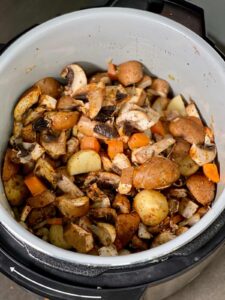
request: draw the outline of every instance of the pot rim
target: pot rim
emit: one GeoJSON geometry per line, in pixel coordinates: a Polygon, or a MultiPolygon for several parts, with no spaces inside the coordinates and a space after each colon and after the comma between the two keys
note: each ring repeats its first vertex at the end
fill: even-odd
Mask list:
{"type": "MultiPolygon", "coordinates": [[[[63,260],[71,263],[80,264],[93,267],[117,267],[141,263],[149,261],[153,262],[157,262],[161,257],[165,256],[190,242],[204,231],[207,227],[213,223],[221,213],[225,207],[225,191],[223,191],[220,197],[213,205],[212,209],[196,224],[183,234],[177,237],[173,240],[155,248],[144,251],[139,253],[131,254],[127,256],[103,257],[94,256],[86,254],[75,253],[71,251],[61,249],[42,240],[31,233],[18,224],[6,210],[0,206],[1,216],[1,222],[10,232],[14,236],[23,243],[38,251],[56,259],[63,260]]],[[[190,41],[198,45],[202,52],[209,54],[212,64],[216,65],[220,75],[225,77],[225,63],[216,51],[205,41],[192,31],[176,22],[161,16],[149,12],[127,8],[100,8],[88,9],[67,14],[57,17],[38,26],[26,33],[15,41],[0,57],[0,72],[4,65],[9,63],[11,59],[19,48],[25,48],[27,42],[35,41],[36,37],[45,34],[50,29],[56,26],[63,26],[63,24],[82,18],[87,19],[91,15],[108,14],[108,18],[113,15],[131,16],[145,18],[147,23],[149,17],[152,21],[160,23],[162,26],[166,26],[184,36],[190,41]]]]}

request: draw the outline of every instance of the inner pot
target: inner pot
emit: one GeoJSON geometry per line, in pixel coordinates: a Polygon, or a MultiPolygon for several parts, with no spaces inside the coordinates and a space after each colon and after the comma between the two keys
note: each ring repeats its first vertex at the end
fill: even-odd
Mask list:
{"type": "Polygon", "coordinates": [[[164,79],[168,80],[175,94],[181,93],[187,100],[194,99],[206,122],[214,127],[219,160],[220,164],[221,180],[218,185],[216,198],[210,211],[196,224],[185,233],[173,240],[156,248],[139,253],[119,257],[100,257],[81,254],[72,252],[58,248],[36,237],[21,226],[14,220],[5,196],[2,184],[0,185],[1,191],[0,206],[1,222],[12,235],[31,249],[49,256],[72,263],[98,267],[116,267],[150,261],[155,261],[190,242],[207,228],[221,213],[225,207],[224,179],[225,169],[225,137],[224,122],[225,108],[222,97],[225,93],[225,63],[215,51],[201,38],[183,26],[163,17],[147,12],[124,8],[98,8],[85,10],[61,16],[45,23],[33,29],[14,42],[0,57],[0,81],[1,101],[0,119],[2,123],[0,130],[1,139],[0,143],[1,163],[12,127],[12,112],[19,95],[36,81],[44,77],[51,76],[57,77],[64,66],[72,62],[76,62],[82,65],[87,72],[105,68],[108,61],[112,59],[116,64],[129,60],[137,60],[143,63],[148,71],[164,79]]]}

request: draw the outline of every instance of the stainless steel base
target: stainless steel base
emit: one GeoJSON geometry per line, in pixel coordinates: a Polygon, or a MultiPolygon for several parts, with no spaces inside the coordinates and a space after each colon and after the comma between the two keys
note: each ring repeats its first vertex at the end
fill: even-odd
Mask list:
{"type": "Polygon", "coordinates": [[[183,274],[179,274],[170,280],[168,281],[160,283],[162,284],[157,283],[157,285],[149,285],[148,289],[145,292],[141,300],[161,300],[166,298],[174,294],[191,282],[197,277],[200,275],[200,274],[210,263],[222,250],[223,249],[223,245],[221,245],[215,252],[200,263],[195,267],[189,270],[184,272],[183,274]]]}

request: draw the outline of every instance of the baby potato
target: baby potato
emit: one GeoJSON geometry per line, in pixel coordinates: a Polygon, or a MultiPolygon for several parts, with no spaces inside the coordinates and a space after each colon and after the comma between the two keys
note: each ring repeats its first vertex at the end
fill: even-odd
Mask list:
{"type": "Polygon", "coordinates": [[[167,201],[166,197],[159,192],[158,191],[150,190],[143,190],[136,195],[134,199],[133,206],[136,211],[140,217],[143,223],[148,226],[153,226],[157,225],[163,221],[166,217],[168,214],[169,210],[167,201]]]}
{"type": "Polygon", "coordinates": [[[63,226],[61,225],[51,225],[49,232],[49,239],[50,243],[58,247],[65,249],[70,249],[73,247],[65,241],[63,234],[63,226]]]}
{"type": "Polygon", "coordinates": [[[120,82],[125,86],[126,86],[137,83],[138,82],[143,78],[143,68],[140,62],[136,61],[128,61],[123,63],[118,66],[118,74],[117,74],[119,82],[120,82]]]}
{"type": "Polygon", "coordinates": [[[45,78],[44,78],[35,83],[35,86],[38,86],[40,89],[42,94],[45,94],[51,96],[51,97],[56,98],[60,97],[62,91],[62,87],[60,83],[55,79],[51,77],[47,77],[45,78]]]}
{"type": "Polygon", "coordinates": [[[167,111],[170,112],[175,111],[179,113],[179,115],[184,116],[188,115],[186,114],[185,105],[183,100],[181,96],[182,95],[178,95],[172,99],[169,104],[167,108],[167,111]]]}
{"type": "Polygon", "coordinates": [[[12,206],[17,206],[21,205],[23,201],[26,197],[28,195],[28,191],[24,183],[24,180],[22,176],[18,175],[13,175],[9,180],[4,182],[5,193],[8,200],[12,206]]]}
{"type": "Polygon", "coordinates": [[[80,151],[72,155],[68,161],[67,166],[68,173],[71,175],[75,175],[79,174],[86,173],[93,171],[97,171],[101,169],[101,159],[98,153],[92,150],[80,150],[80,151]]]}
{"type": "Polygon", "coordinates": [[[155,237],[152,243],[152,246],[153,248],[161,245],[175,238],[176,237],[172,232],[168,231],[165,231],[161,233],[155,237]]]}

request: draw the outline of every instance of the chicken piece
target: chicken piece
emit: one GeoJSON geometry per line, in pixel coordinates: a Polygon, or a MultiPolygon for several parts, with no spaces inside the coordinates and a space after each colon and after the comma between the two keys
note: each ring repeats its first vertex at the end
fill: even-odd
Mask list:
{"type": "Polygon", "coordinates": [[[110,207],[110,202],[109,198],[104,192],[99,189],[96,183],[93,183],[88,189],[86,193],[87,195],[94,203],[92,206],[92,208],[103,207],[110,207]]]}

